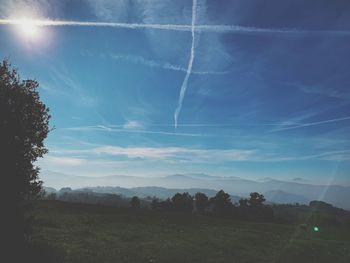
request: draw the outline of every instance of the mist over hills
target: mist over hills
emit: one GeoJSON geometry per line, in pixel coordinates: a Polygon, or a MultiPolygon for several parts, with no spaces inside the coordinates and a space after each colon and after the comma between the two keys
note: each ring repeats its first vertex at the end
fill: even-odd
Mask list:
{"type": "Polygon", "coordinates": [[[185,190],[191,193],[190,189],[200,190],[208,195],[212,195],[212,193],[221,189],[229,193],[233,196],[248,196],[250,192],[256,191],[265,194],[268,201],[276,203],[307,203],[312,200],[321,200],[339,207],[350,210],[350,186],[326,185],[316,185],[297,182],[292,182],[269,179],[262,181],[256,181],[244,179],[237,177],[224,177],[212,176],[204,174],[177,174],[161,177],[145,177],[118,175],[98,177],[75,176],[49,171],[43,171],[40,176],[44,182],[44,186],[59,189],[63,187],[70,187],[74,189],[85,188],[91,188],[108,193],[116,193],[117,188],[128,188],[131,192],[142,193],[143,195],[154,196],[156,192],[159,198],[166,198],[181,190],[185,190]]]}

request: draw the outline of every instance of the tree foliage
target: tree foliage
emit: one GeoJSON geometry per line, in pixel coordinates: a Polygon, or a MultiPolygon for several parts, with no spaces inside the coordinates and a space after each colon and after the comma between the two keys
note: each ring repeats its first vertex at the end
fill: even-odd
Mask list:
{"type": "Polygon", "coordinates": [[[169,198],[164,201],[160,201],[159,199],[155,198],[154,198],[151,203],[151,206],[153,210],[165,211],[169,211],[173,209],[173,204],[171,200],[169,198]]]}
{"type": "Polygon", "coordinates": [[[39,85],[37,81],[33,80],[21,80],[16,70],[10,68],[10,64],[5,60],[0,65],[0,123],[2,147],[2,155],[6,161],[5,165],[7,169],[4,176],[8,177],[14,196],[18,201],[31,199],[37,197],[41,190],[41,183],[38,179],[38,175],[39,169],[32,164],[38,159],[48,152],[44,145],[44,139],[48,136],[49,128],[48,124],[50,117],[48,109],[40,99],[37,89],[39,85]]]}
{"type": "Polygon", "coordinates": [[[173,196],[171,200],[172,200],[173,206],[175,210],[184,211],[192,211],[193,207],[193,197],[187,192],[183,193],[177,193],[173,196]]]}
{"type": "Polygon", "coordinates": [[[243,208],[248,206],[249,202],[249,200],[245,198],[241,198],[239,201],[239,207],[243,208]]]}
{"type": "Polygon", "coordinates": [[[249,204],[254,207],[259,207],[263,206],[263,202],[267,201],[266,200],[263,195],[258,193],[259,192],[254,192],[250,194],[249,204]]]}
{"type": "Polygon", "coordinates": [[[8,61],[4,60],[0,65],[0,129],[1,133],[0,140],[0,149],[2,185],[1,193],[6,194],[8,201],[8,216],[17,223],[17,228],[18,232],[23,238],[26,231],[25,211],[28,209],[28,201],[32,200],[40,195],[42,182],[38,179],[39,169],[33,164],[37,159],[47,153],[47,149],[44,146],[44,140],[47,136],[49,132],[49,110],[40,99],[37,89],[39,84],[34,80],[22,80],[15,69],[12,69],[8,61]]]}
{"type": "Polygon", "coordinates": [[[218,214],[228,214],[232,211],[233,205],[230,198],[230,195],[222,190],[220,190],[215,196],[210,199],[210,201],[213,205],[214,212],[218,214]]]}
{"type": "Polygon", "coordinates": [[[140,198],[136,196],[135,196],[131,198],[131,204],[132,208],[137,209],[139,209],[141,206],[140,198]]]}
{"type": "Polygon", "coordinates": [[[208,197],[203,193],[199,192],[195,194],[195,206],[198,213],[204,213],[205,210],[208,204],[208,197]]]}

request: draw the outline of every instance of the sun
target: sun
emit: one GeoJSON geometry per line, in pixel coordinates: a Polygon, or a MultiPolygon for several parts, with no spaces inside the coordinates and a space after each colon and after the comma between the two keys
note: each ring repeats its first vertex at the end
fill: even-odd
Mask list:
{"type": "Polygon", "coordinates": [[[36,21],[31,19],[22,19],[18,21],[18,25],[20,29],[22,34],[26,37],[32,39],[34,39],[38,37],[40,29],[40,27],[36,21]]]}

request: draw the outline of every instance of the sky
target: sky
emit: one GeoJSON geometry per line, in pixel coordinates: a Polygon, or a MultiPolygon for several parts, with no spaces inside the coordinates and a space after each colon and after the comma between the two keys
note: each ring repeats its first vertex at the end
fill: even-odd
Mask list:
{"type": "Polygon", "coordinates": [[[316,183],[350,185],[350,2],[346,0],[321,0],[315,1],[293,0],[266,1],[260,0],[192,0],[69,0],[0,0],[0,59],[8,58],[23,78],[34,78],[40,83],[39,92],[42,99],[50,109],[52,130],[45,143],[50,153],[37,162],[41,169],[75,175],[92,176],[120,175],[157,176],[181,173],[204,173],[217,176],[236,176],[249,179],[264,179],[293,180],[316,183]]]}

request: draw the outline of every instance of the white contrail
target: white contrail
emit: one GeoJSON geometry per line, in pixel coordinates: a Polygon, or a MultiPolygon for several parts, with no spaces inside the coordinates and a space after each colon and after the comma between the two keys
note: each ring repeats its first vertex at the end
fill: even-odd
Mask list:
{"type": "MultiPolygon", "coordinates": [[[[152,67],[160,68],[170,70],[176,71],[187,72],[187,69],[183,67],[176,65],[171,64],[167,62],[164,62],[152,60],[147,59],[141,56],[129,55],[116,54],[112,54],[111,57],[114,59],[119,60],[123,60],[135,63],[138,63],[146,65],[152,67]]],[[[229,71],[192,71],[192,74],[203,75],[221,75],[229,73],[229,71]]]]}
{"type": "Polygon", "coordinates": [[[300,128],[319,125],[330,123],[342,121],[346,120],[350,120],[350,116],[346,116],[348,117],[336,118],[337,119],[332,119],[321,121],[308,123],[302,124],[295,126],[283,128],[278,129],[274,130],[271,131],[274,132],[275,132],[287,130],[300,128]]]}
{"type": "Polygon", "coordinates": [[[194,58],[195,56],[195,26],[196,16],[197,0],[193,0],[192,5],[192,16],[191,31],[192,35],[191,52],[187,70],[186,75],[182,84],[180,91],[179,99],[177,107],[174,114],[174,122],[175,128],[177,128],[178,118],[178,116],[181,110],[184,97],[187,88],[188,80],[192,70],[194,58]]]}
{"type": "Polygon", "coordinates": [[[247,33],[247,34],[251,33],[255,34],[260,33],[264,34],[268,33],[273,34],[278,34],[311,35],[320,35],[335,36],[350,35],[350,31],[346,30],[302,30],[294,28],[279,28],[281,29],[273,28],[268,28],[250,27],[234,25],[198,25],[195,27],[195,31],[212,32],[224,32],[222,33],[228,32],[247,33]]]}
{"type": "Polygon", "coordinates": [[[171,25],[163,24],[149,24],[129,23],[125,23],[103,22],[92,22],[88,21],[84,22],[80,21],[73,21],[51,20],[43,20],[21,19],[0,19],[0,25],[21,25],[24,23],[29,23],[33,25],[40,26],[72,26],[95,27],[113,27],[117,28],[136,29],[157,29],[166,30],[187,31],[191,31],[191,26],[187,25],[179,25],[169,24],[171,25]]]}
{"type": "Polygon", "coordinates": [[[285,28],[278,29],[270,28],[249,27],[233,25],[198,25],[194,26],[190,25],[172,24],[152,24],[130,23],[99,22],[91,21],[74,21],[52,20],[24,19],[0,19],[0,25],[21,25],[24,23],[29,23],[38,26],[71,26],[94,27],[108,27],[132,29],[153,29],[162,30],[185,31],[205,32],[242,33],[254,33],[252,34],[260,33],[283,34],[306,35],[333,35],[335,36],[350,35],[350,31],[342,30],[304,30],[285,28]]]}

